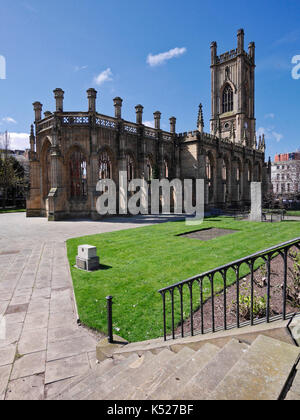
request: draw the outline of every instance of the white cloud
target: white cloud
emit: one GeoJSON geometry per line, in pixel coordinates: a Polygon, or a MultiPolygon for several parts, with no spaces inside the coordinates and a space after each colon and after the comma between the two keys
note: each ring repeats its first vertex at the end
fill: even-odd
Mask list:
{"type": "Polygon", "coordinates": [[[110,68],[108,68],[102,72],[97,76],[94,79],[94,83],[99,86],[106,82],[111,81],[113,80],[112,75],[113,77],[113,74],[110,68]]]}
{"type": "Polygon", "coordinates": [[[280,142],[283,137],[283,135],[274,131],[273,130],[272,134],[276,141],[279,142],[280,142]]]}
{"type": "Polygon", "coordinates": [[[23,150],[28,149],[30,148],[29,139],[29,134],[27,133],[21,133],[9,132],[9,145],[10,149],[17,150],[23,150]]]}
{"type": "Polygon", "coordinates": [[[181,48],[176,47],[176,48],[170,50],[156,55],[149,54],[147,58],[147,63],[152,67],[160,65],[169,60],[173,58],[178,57],[185,53],[187,50],[185,47],[181,48]]]}
{"type": "Polygon", "coordinates": [[[268,113],[270,114],[266,114],[264,118],[269,119],[267,118],[274,119],[275,118],[275,114],[273,113],[268,113]]]}
{"type": "Polygon", "coordinates": [[[154,121],[147,121],[143,122],[144,125],[151,128],[154,128],[155,124],[154,126],[154,121]]]}
{"type": "Polygon", "coordinates": [[[262,136],[264,133],[266,141],[267,140],[272,140],[278,142],[280,142],[283,137],[284,137],[283,134],[281,134],[275,131],[274,128],[274,127],[269,128],[259,127],[257,131],[257,137],[262,136]]]}
{"type": "Polygon", "coordinates": [[[3,119],[2,117],[2,122],[4,122],[10,124],[15,124],[18,122],[11,117],[4,117],[3,119]]]}
{"type": "Polygon", "coordinates": [[[87,69],[89,67],[86,65],[84,66],[76,66],[74,67],[74,71],[77,72],[87,69]]]}

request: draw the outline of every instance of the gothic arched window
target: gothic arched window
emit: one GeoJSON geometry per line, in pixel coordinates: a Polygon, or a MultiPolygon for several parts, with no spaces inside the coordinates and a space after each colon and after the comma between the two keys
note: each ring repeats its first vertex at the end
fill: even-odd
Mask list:
{"type": "Polygon", "coordinates": [[[208,192],[208,197],[209,201],[211,201],[213,197],[213,168],[210,157],[208,156],[206,156],[206,176],[208,192]]]}
{"type": "Polygon", "coordinates": [[[233,91],[230,85],[228,83],[223,90],[222,107],[222,112],[224,113],[233,111],[233,91]]]}
{"type": "Polygon", "coordinates": [[[48,143],[44,151],[44,160],[43,177],[44,197],[48,197],[51,187],[51,154],[50,143],[48,143]]]}
{"type": "Polygon", "coordinates": [[[206,177],[209,182],[212,178],[212,167],[211,162],[208,156],[206,156],[206,177]]]}
{"type": "Polygon", "coordinates": [[[129,154],[126,155],[127,167],[127,174],[128,182],[132,181],[134,179],[135,173],[135,166],[133,157],[129,154]]]}
{"type": "Polygon", "coordinates": [[[225,160],[223,160],[222,163],[222,179],[223,181],[227,181],[227,166],[225,160]]]}
{"type": "Polygon", "coordinates": [[[111,179],[112,177],[112,164],[111,159],[107,151],[104,151],[100,153],[99,160],[99,178],[100,180],[105,179],[111,179]]]}
{"type": "Polygon", "coordinates": [[[242,187],[242,176],[243,178],[242,169],[240,162],[237,165],[236,170],[236,174],[237,192],[237,200],[239,201],[241,199],[242,187]]]}
{"type": "Polygon", "coordinates": [[[226,163],[224,159],[222,161],[222,173],[223,191],[223,202],[226,203],[227,199],[227,192],[228,194],[227,188],[228,172],[228,168],[226,163]]]}
{"type": "Polygon", "coordinates": [[[146,178],[149,182],[152,178],[153,174],[153,167],[152,162],[150,157],[148,156],[146,163],[146,178]]]}
{"type": "Polygon", "coordinates": [[[247,179],[249,183],[250,183],[252,179],[252,171],[250,163],[248,162],[247,179]]]}
{"type": "Polygon", "coordinates": [[[70,193],[71,197],[76,198],[83,197],[87,196],[87,163],[85,158],[82,152],[76,147],[70,156],[69,164],[70,176],[70,193]]]}
{"type": "Polygon", "coordinates": [[[164,178],[169,178],[169,168],[168,159],[166,158],[164,158],[163,170],[163,174],[164,178]]]}

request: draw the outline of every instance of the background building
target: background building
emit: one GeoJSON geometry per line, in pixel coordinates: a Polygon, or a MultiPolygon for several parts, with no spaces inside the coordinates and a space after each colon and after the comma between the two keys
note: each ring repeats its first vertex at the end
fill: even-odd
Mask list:
{"type": "Polygon", "coordinates": [[[300,197],[300,152],[296,150],[296,152],[284,154],[279,154],[275,156],[275,160],[272,164],[272,177],[273,191],[276,196],[280,196],[284,198],[295,198],[300,197]]]}

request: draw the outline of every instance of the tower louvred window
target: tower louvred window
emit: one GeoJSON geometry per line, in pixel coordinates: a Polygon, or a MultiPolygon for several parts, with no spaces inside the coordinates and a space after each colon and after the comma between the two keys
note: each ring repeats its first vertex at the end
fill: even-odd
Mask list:
{"type": "Polygon", "coordinates": [[[229,112],[233,111],[233,91],[231,87],[232,86],[226,85],[223,92],[223,110],[222,108],[223,113],[229,112]]]}

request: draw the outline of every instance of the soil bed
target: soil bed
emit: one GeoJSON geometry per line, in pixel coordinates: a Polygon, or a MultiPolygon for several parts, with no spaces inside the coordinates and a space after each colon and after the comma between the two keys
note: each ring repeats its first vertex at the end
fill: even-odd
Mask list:
{"type": "Polygon", "coordinates": [[[237,230],[227,229],[214,228],[210,228],[208,229],[204,229],[180,235],[180,236],[189,238],[194,239],[196,239],[204,241],[208,241],[218,237],[227,235],[232,234],[238,232],[237,230]]]}
{"type": "MultiPolygon", "coordinates": [[[[284,267],[282,256],[278,255],[272,259],[271,263],[270,290],[270,316],[275,316],[283,313],[283,289],[284,267]]],[[[237,324],[236,304],[237,300],[237,286],[236,283],[226,288],[226,297],[227,303],[226,308],[227,326],[232,326],[237,324]]],[[[266,265],[263,265],[254,272],[254,295],[258,298],[267,296],[267,282],[266,265]]],[[[214,308],[215,328],[219,328],[224,326],[224,290],[214,296],[214,308]]],[[[212,306],[211,297],[203,304],[203,317],[205,330],[212,328],[212,306]]],[[[239,284],[240,295],[250,296],[251,290],[251,276],[250,274],[240,279],[239,284]]],[[[293,290],[293,277],[292,272],[294,264],[293,258],[288,257],[288,267],[287,290],[290,286],[293,290]]],[[[197,310],[194,314],[193,319],[195,333],[201,331],[201,311],[197,310]]],[[[299,312],[300,308],[299,304],[294,307],[287,298],[286,307],[286,314],[299,312]]],[[[191,330],[191,320],[190,318],[183,322],[185,335],[189,335],[191,330]]],[[[240,323],[249,321],[249,317],[244,317],[240,314],[239,319],[240,323]]],[[[176,334],[181,334],[181,326],[179,325],[176,330],[176,334]]],[[[265,317],[265,314],[253,318],[257,320],[265,317]]],[[[290,250],[296,252],[297,248],[290,250]]]]}

